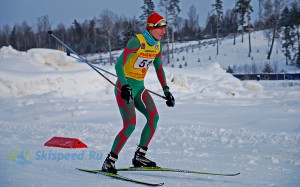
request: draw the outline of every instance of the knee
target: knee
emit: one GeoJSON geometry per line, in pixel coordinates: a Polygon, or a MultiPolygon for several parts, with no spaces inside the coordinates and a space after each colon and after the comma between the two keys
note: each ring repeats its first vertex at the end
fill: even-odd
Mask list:
{"type": "Polygon", "coordinates": [[[156,130],[159,118],[159,115],[157,114],[154,116],[153,123],[154,130],[156,130]]]}
{"type": "Polygon", "coordinates": [[[133,124],[130,125],[129,124],[125,130],[125,136],[128,137],[130,136],[135,129],[135,125],[133,124]]]}

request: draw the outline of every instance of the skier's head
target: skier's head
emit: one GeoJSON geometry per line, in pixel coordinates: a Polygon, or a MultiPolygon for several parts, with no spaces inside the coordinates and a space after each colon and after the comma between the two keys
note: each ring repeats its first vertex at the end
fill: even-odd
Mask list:
{"type": "Polygon", "coordinates": [[[147,20],[147,24],[146,28],[148,31],[161,27],[165,27],[167,26],[167,22],[162,16],[155,12],[153,13],[149,16],[147,20]]]}
{"type": "Polygon", "coordinates": [[[161,39],[165,33],[165,27],[167,26],[167,22],[162,16],[155,12],[149,16],[147,20],[147,24],[146,28],[153,37],[157,40],[161,40],[161,39]]]}

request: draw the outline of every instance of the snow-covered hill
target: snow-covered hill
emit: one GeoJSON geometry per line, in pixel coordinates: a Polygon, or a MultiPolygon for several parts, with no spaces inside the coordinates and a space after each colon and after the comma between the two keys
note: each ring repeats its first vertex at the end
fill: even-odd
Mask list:
{"type": "MultiPolygon", "coordinates": [[[[155,182],[164,182],[166,186],[300,186],[300,127],[299,123],[300,105],[300,81],[241,81],[226,73],[223,68],[232,65],[251,63],[264,63],[266,42],[258,31],[253,35],[253,50],[252,57],[247,57],[247,43],[232,46],[232,38],[221,42],[220,55],[215,56],[215,46],[206,44],[192,50],[190,43],[176,44],[175,47],[179,50],[174,57],[174,69],[169,64],[165,69],[168,83],[176,100],[175,108],[167,108],[164,100],[153,95],[160,115],[157,131],[150,145],[148,156],[157,162],[160,166],[211,172],[241,172],[240,176],[228,177],[156,172],[119,172],[128,177],[155,182]],[[184,68],[177,68],[181,63],[184,68]]],[[[131,183],[119,181],[103,176],[89,174],[74,170],[78,167],[98,169],[109,151],[113,140],[122,125],[121,119],[113,94],[113,86],[85,64],[78,62],[61,51],[42,49],[32,49],[26,52],[20,52],[8,47],[1,47],[0,52],[0,154],[0,186],[113,186],[138,186],[131,183]],[[44,147],[43,144],[54,136],[77,137],[88,145],[88,149],[68,149],[44,147]],[[75,155],[74,160],[66,155],[75,155]],[[60,160],[57,155],[62,155],[60,160]]],[[[117,167],[129,167],[145,121],[137,111],[138,121],[136,129],[120,154],[117,167]]],[[[147,88],[158,93],[162,93],[153,68],[151,68],[144,82],[147,88]]],[[[288,71],[294,67],[285,67],[284,58],[279,50],[278,55],[275,51],[271,61],[278,62],[278,68],[288,71]]],[[[114,67],[109,65],[101,65],[102,68],[114,73],[114,67]]],[[[92,54],[88,59],[97,58],[97,54],[92,54]]],[[[113,76],[105,74],[109,79],[116,81],[113,76]]]]}

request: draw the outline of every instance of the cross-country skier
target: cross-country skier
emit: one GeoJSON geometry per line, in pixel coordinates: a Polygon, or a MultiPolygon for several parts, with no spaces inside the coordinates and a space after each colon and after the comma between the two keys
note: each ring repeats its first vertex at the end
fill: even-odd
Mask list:
{"type": "Polygon", "coordinates": [[[116,136],[110,152],[104,162],[102,167],[102,171],[113,173],[117,173],[115,166],[119,153],[134,130],[136,125],[136,117],[135,108],[139,111],[146,117],[147,121],[142,132],[139,144],[132,160],[134,167],[156,167],[156,163],[145,157],[150,142],[155,132],[159,116],[154,102],[151,96],[144,86],[144,79],[150,65],[153,64],[155,68],[157,76],[165,95],[167,106],[174,107],[175,101],[167,84],[165,74],[163,68],[161,39],[166,31],[167,22],[162,16],[155,12],[148,17],[146,29],[141,34],[137,34],[129,40],[123,52],[118,59],[115,67],[118,78],[116,84],[119,89],[115,89],[115,93],[116,99],[123,122],[123,128],[116,136]]]}

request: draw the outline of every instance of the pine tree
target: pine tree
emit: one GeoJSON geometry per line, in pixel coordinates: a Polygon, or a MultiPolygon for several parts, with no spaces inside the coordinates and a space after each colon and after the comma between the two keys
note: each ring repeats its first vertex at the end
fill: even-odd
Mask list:
{"type": "Polygon", "coordinates": [[[296,29],[296,33],[298,42],[298,45],[300,45],[300,33],[299,29],[300,23],[300,5],[299,1],[297,1],[295,0],[295,1],[291,3],[291,7],[290,12],[291,17],[290,18],[292,23],[296,29]]]}
{"type": "Polygon", "coordinates": [[[263,21],[263,8],[264,0],[259,0],[258,16],[258,29],[261,30],[264,28],[263,21]]]}
{"type": "Polygon", "coordinates": [[[244,31],[245,17],[246,13],[250,10],[254,11],[253,10],[253,9],[251,5],[250,4],[250,0],[237,0],[236,4],[235,11],[240,14],[240,18],[239,22],[241,27],[242,27],[242,42],[244,41],[243,36],[244,31]]]}
{"type": "Polygon", "coordinates": [[[251,32],[250,25],[251,17],[250,15],[253,11],[253,9],[251,5],[250,4],[251,0],[247,0],[249,1],[246,1],[247,13],[246,12],[247,16],[247,18],[248,24],[247,22],[248,28],[248,34],[249,48],[249,52],[248,57],[250,57],[252,51],[251,46],[251,32]]]}
{"type": "Polygon", "coordinates": [[[168,7],[171,21],[172,37],[171,35],[172,47],[172,59],[174,59],[174,39],[175,41],[174,36],[175,26],[177,23],[178,14],[180,13],[181,9],[179,7],[179,2],[181,1],[177,0],[171,0],[169,1],[169,5],[168,7]]]}
{"type": "Polygon", "coordinates": [[[271,27],[269,23],[269,20],[271,16],[273,13],[273,5],[271,0],[266,0],[264,1],[262,7],[263,5],[263,18],[265,26],[265,27],[270,29],[271,27]]]}
{"type": "Polygon", "coordinates": [[[248,23],[247,22],[248,27],[248,31],[249,45],[249,52],[248,56],[250,57],[251,49],[251,45],[250,28],[250,23],[251,17],[250,15],[253,10],[252,6],[250,4],[251,0],[237,0],[236,5],[235,12],[239,13],[240,14],[240,18],[239,23],[240,21],[240,26],[242,29],[242,42],[244,42],[244,38],[243,36],[244,32],[245,16],[246,14],[248,23]]]}
{"type": "Polygon", "coordinates": [[[293,30],[294,30],[293,25],[291,22],[291,15],[288,7],[285,7],[281,15],[281,18],[279,23],[282,28],[283,26],[283,42],[282,46],[284,54],[286,58],[286,65],[288,65],[288,60],[291,60],[291,51],[293,47],[294,43],[293,38],[294,37],[293,30]]]}
{"type": "Polygon", "coordinates": [[[82,29],[79,23],[78,23],[76,19],[75,19],[73,23],[74,27],[75,34],[76,38],[75,40],[76,42],[80,42],[82,38],[82,29]]]}
{"type": "Polygon", "coordinates": [[[16,39],[16,27],[14,26],[9,38],[9,45],[11,45],[15,50],[17,48],[16,39]]]}
{"type": "Polygon", "coordinates": [[[144,0],[144,4],[141,8],[143,13],[141,14],[143,15],[140,15],[141,24],[144,25],[144,24],[149,16],[149,14],[150,16],[153,12],[154,14],[155,6],[152,0],[144,0]]]}
{"type": "MultiPolygon", "coordinates": [[[[169,0],[160,0],[159,3],[160,8],[161,6],[163,13],[164,11],[164,18],[167,20],[169,20],[170,13],[169,12],[169,0]]],[[[170,38],[169,35],[169,29],[170,28],[166,27],[166,41],[167,39],[166,49],[167,55],[166,53],[167,59],[167,64],[170,64],[170,53],[169,38],[170,38]]]]}
{"type": "Polygon", "coordinates": [[[121,45],[125,47],[127,43],[130,39],[131,38],[135,35],[134,29],[133,28],[133,24],[130,22],[125,22],[126,27],[125,28],[122,33],[123,38],[122,39],[122,43],[121,45]]]}
{"type": "Polygon", "coordinates": [[[237,44],[236,43],[236,36],[238,28],[238,14],[237,16],[238,11],[236,10],[237,6],[237,0],[235,0],[235,2],[233,10],[233,14],[231,20],[231,24],[233,28],[234,38],[233,45],[237,44]]]}
{"type": "Polygon", "coordinates": [[[272,73],[273,73],[273,70],[271,66],[269,65],[271,64],[266,63],[262,72],[267,74],[272,73]]]}
{"type": "Polygon", "coordinates": [[[213,9],[216,13],[216,19],[217,35],[217,56],[219,53],[219,31],[220,27],[223,17],[223,4],[222,0],[215,0],[215,4],[212,4],[213,9]]]}
{"type": "Polygon", "coordinates": [[[227,70],[225,71],[228,73],[234,74],[233,73],[233,68],[232,70],[231,66],[228,66],[227,70]]]}
{"type": "Polygon", "coordinates": [[[268,54],[267,59],[269,60],[271,57],[272,51],[274,44],[275,39],[278,34],[279,30],[278,24],[279,20],[280,9],[282,8],[283,2],[280,0],[274,0],[274,8],[273,12],[269,18],[271,29],[272,34],[271,35],[272,39],[270,48],[268,54]]]}

